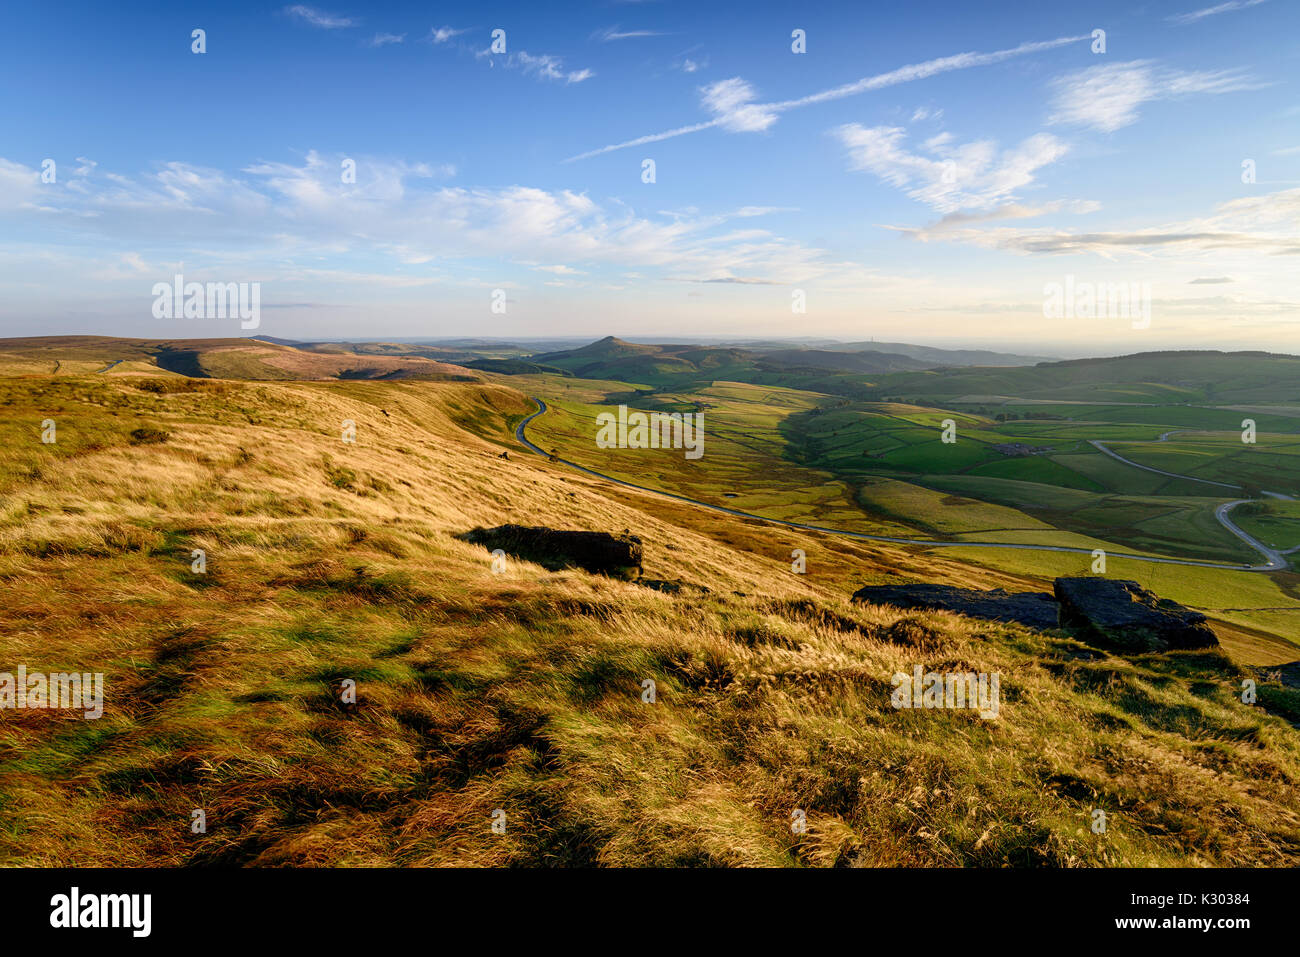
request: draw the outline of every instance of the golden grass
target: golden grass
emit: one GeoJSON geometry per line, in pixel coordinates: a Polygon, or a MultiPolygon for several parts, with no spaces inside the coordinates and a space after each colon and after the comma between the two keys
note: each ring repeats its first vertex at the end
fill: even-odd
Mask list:
{"type": "Polygon", "coordinates": [[[132,377],[0,379],[0,669],[103,671],[107,709],[98,722],[49,711],[0,712],[0,862],[23,864],[940,866],[1295,865],[1300,858],[1299,765],[1294,694],[1261,684],[1262,709],[1236,699],[1242,671],[1221,653],[1187,653],[1130,660],[1096,655],[1064,636],[847,604],[850,586],[902,575],[1014,588],[1016,579],[910,551],[772,529],[584,478],[514,447],[512,426],[533,407],[514,389],[480,382],[219,383],[190,391],[148,392],[132,377]],[[576,571],[552,572],[516,559],[494,575],[488,553],[455,537],[470,527],[510,522],[638,533],[645,540],[645,579],[686,583],[676,594],[576,571]],[[927,670],[1000,672],[1003,704],[995,722],[966,711],[897,711],[889,705],[890,675],[922,663],[927,670]],[[808,551],[809,575],[790,574],[791,548],[808,551]],[[133,429],[165,430],[166,442],[132,444],[133,429]],[[1088,830],[1091,808],[1108,811],[1107,834],[1088,830]],[[193,808],[206,810],[208,833],[189,833],[193,808]],[[40,443],[41,420],[57,420],[58,442],[40,443]],[[791,833],[792,810],[806,812],[808,833],[791,833]],[[192,550],[206,551],[207,573],[191,572],[192,550]],[[345,680],[357,681],[357,703],[340,700],[345,680]],[[341,441],[344,419],[357,423],[356,444],[341,441]],[[489,828],[495,809],[506,811],[504,835],[489,828]],[[642,703],[644,680],[656,682],[657,702],[642,703]]]}

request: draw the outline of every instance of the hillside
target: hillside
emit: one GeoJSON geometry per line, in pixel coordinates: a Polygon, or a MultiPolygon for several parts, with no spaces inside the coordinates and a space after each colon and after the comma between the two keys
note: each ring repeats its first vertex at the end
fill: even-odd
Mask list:
{"type": "Polygon", "coordinates": [[[828,351],[848,351],[855,352],[868,351],[898,354],[922,361],[931,366],[1024,366],[1053,361],[1048,357],[1024,355],[977,349],[949,349],[891,342],[879,342],[873,340],[866,342],[839,343],[825,346],[828,351]]]}
{"type": "Polygon", "coordinates": [[[1027,402],[1091,402],[1141,404],[1300,404],[1300,357],[1262,353],[1201,351],[1144,353],[1118,357],[1049,361],[1013,366],[1003,354],[874,343],[897,352],[855,349],[861,343],[822,348],[749,349],[684,345],[628,343],[611,336],[580,348],[531,356],[530,361],[591,379],[618,380],[665,389],[682,389],[719,380],[786,387],[862,400],[898,399],[918,405],[941,401],[985,405],[1027,402]],[[968,363],[982,357],[990,361],[982,366],[968,363]]]}
{"type": "Polygon", "coordinates": [[[878,373],[929,368],[929,364],[900,355],[870,352],[837,352],[808,349],[788,349],[760,351],[721,346],[633,344],[610,336],[581,348],[535,355],[532,362],[563,369],[583,378],[613,379],[657,385],[678,385],[701,380],[771,381],[772,377],[803,377],[809,375],[878,373]]]}
{"type": "Polygon", "coordinates": [[[846,601],[861,584],[922,580],[1018,590],[1033,582],[920,550],[780,529],[608,484],[521,450],[512,430],[535,407],[509,381],[257,382],[184,380],[159,390],[151,377],[96,374],[0,378],[0,556],[6,660],[49,671],[73,668],[106,674],[105,717],[91,722],[40,711],[9,711],[0,727],[0,858],[12,864],[511,865],[1295,866],[1300,860],[1298,694],[1261,678],[1261,707],[1241,704],[1235,650],[1120,656],[1099,652],[1061,633],[978,622],[945,612],[911,613],[846,601]],[[645,543],[644,580],[631,582],[511,560],[495,574],[490,553],[459,538],[469,528],[507,522],[637,533],[645,543]],[[962,711],[896,711],[889,676],[915,667],[1001,673],[1003,706],[996,722],[962,711]],[[1103,836],[1089,831],[1091,809],[1106,808],[1111,825],[1103,836]],[[791,574],[791,549],[807,550],[807,575],[791,574]],[[189,833],[193,808],[206,810],[208,833],[189,833]],[[58,442],[39,441],[45,418],[57,419],[58,442]],[[807,834],[791,833],[792,810],[806,812],[807,834]],[[509,822],[500,836],[487,826],[498,808],[509,822]],[[343,420],[356,422],[356,443],[340,441],[343,420]],[[657,684],[655,704],[641,701],[645,679],[657,684]],[[356,704],[341,700],[347,680],[356,681],[356,704]],[[205,552],[206,571],[193,571],[194,549],[205,552]]]}
{"type": "Polygon", "coordinates": [[[1300,356],[1250,352],[1185,351],[1144,353],[1110,358],[1095,358],[1043,363],[1030,367],[999,369],[945,369],[916,374],[902,374],[880,379],[875,383],[877,393],[909,397],[970,397],[972,401],[991,401],[1009,397],[1045,401],[1095,401],[1117,403],[1233,403],[1300,404],[1300,356]]]}
{"type": "Polygon", "coordinates": [[[154,340],[88,336],[56,336],[0,339],[0,375],[171,373],[185,376],[263,380],[374,379],[415,377],[474,378],[457,366],[419,356],[370,354],[328,347],[295,346],[262,338],[154,340]]]}

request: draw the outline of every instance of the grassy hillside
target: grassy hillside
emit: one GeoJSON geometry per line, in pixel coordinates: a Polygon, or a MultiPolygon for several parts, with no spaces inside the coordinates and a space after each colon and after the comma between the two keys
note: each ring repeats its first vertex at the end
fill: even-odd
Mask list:
{"type": "Polygon", "coordinates": [[[1206,351],[1142,353],[1128,356],[1039,363],[1035,366],[1003,369],[948,369],[890,376],[876,382],[882,394],[912,397],[1016,397],[1054,401],[1091,401],[1109,403],[1183,403],[1212,405],[1239,403],[1300,404],[1300,357],[1262,353],[1229,353],[1206,351]]]}
{"type": "Polygon", "coordinates": [[[702,347],[695,345],[657,345],[629,343],[611,336],[577,349],[543,354],[533,357],[536,362],[566,370],[584,378],[628,380],[682,388],[692,383],[705,383],[715,380],[793,384],[838,375],[856,375],[925,368],[930,364],[904,356],[877,352],[841,352],[795,349],[757,351],[730,347],[702,347]]]}
{"type": "Polygon", "coordinates": [[[506,384],[439,382],[188,382],[160,389],[143,377],[91,375],[0,379],[0,629],[4,669],[103,671],[107,680],[105,717],[95,722],[46,711],[7,711],[0,726],[0,861],[8,864],[669,865],[1296,866],[1300,859],[1300,701],[1277,683],[1263,682],[1257,707],[1238,700],[1247,646],[1230,640],[1220,652],[1111,658],[1060,634],[847,604],[846,595],[865,582],[932,580],[981,587],[1021,587],[1030,577],[922,552],[778,530],[592,480],[517,449],[511,432],[532,404],[506,384]],[[494,575],[488,553],[457,538],[468,527],[510,522],[635,532],[645,539],[645,582],[633,583],[513,561],[494,575]],[[917,666],[1002,674],[1002,708],[995,722],[966,711],[897,711],[889,705],[890,675],[917,666]],[[808,575],[791,574],[791,549],[807,550],[808,575]],[[1090,833],[1091,808],[1107,810],[1107,833],[1090,833]],[[190,834],[192,809],[206,810],[208,833],[190,834]],[[59,426],[54,445],[39,441],[44,418],[59,426]],[[792,810],[806,812],[808,833],[791,833],[792,810]],[[193,549],[206,551],[206,573],[191,571],[193,549]],[[506,812],[506,834],[489,829],[494,810],[506,812]],[[356,443],[341,441],[342,420],[356,422],[356,443]],[[340,700],[345,680],[357,682],[356,704],[340,700]],[[642,703],[644,680],[657,683],[657,703],[642,703]]]}
{"type": "Polygon", "coordinates": [[[261,339],[151,340],[88,336],[58,336],[0,339],[0,375],[56,375],[168,373],[192,377],[259,380],[378,379],[421,377],[474,379],[460,367],[421,356],[358,352],[332,345],[300,347],[261,339]]]}

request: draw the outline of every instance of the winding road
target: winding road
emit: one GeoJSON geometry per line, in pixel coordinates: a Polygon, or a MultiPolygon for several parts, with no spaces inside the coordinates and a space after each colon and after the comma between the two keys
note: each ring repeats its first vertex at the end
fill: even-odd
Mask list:
{"type": "MultiPolygon", "coordinates": [[[[1281,551],[1269,547],[1244,531],[1229,518],[1229,512],[1239,505],[1252,501],[1251,499],[1239,499],[1219,505],[1215,511],[1215,519],[1229,532],[1269,560],[1266,566],[1254,566],[1251,570],[1285,570],[1288,566],[1284,555],[1299,550],[1300,547],[1281,551]]],[[[1164,476],[1242,492],[1242,486],[1209,480],[1163,470],[1141,464],[1122,456],[1110,449],[1101,441],[1089,440],[1089,444],[1106,455],[1128,466],[1164,476]]],[[[1185,429],[1168,431],[1160,435],[1155,442],[1165,442],[1173,435],[1194,431],[1185,429]]],[[[1264,497],[1292,501],[1292,496],[1277,492],[1261,491],[1264,497]]]]}
{"type": "MultiPolygon", "coordinates": [[[[598,472],[557,456],[553,460],[587,475],[625,487],[665,497],[706,509],[776,526],[823,533],[863,540],[906,545],[918,545],[936,548],[956,548],[969,547],[1058,552],[1092,555],[1092,550],[1074,547],[967,541],[957,542],[882,536],[769,518],[697,500],[684,496],[639,485],[598,472]]],[[[1232,523],[1226,514],[1234,507],[1250,500],[1241,499],[1220,505],[1216,510],[1216,519],[1230,532],[1267,559],[1267,564],[1247,565],[1144,556],[1106,550],[1107,557],[1118,557],[1148,563],[1263,572],[1285,570],[1288,566],[1283,554],[1262,544],[1232,523]]],[[[551,459],[551,455],[527,439],[526,427],[532,420],[548,411],[546,403],[538,397],[531,397],[539,408],[520,422],[515,433],[519,442],[533,452],[551,459]]],[[[1157,471],[1130,461],[1092,441],[1099,450],[1127,464],[1150,471],[1157,471]]],[[[1160,472],[1178,478],[1188,477],[1160,472]]]]}

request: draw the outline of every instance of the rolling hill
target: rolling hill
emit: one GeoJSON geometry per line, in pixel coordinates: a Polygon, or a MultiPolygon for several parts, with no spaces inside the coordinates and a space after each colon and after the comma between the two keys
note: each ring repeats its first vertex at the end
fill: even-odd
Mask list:
{"type": "Polygon", "coordinates": [[[474,378],[461,367],[418,356],[357,353],[340,349],[299,347],[261,338],[153,340],[89,336],[55,336],[0,339],[0,374],[168,373],[186,376],[262,380],[374,379],[415,377],[474,378]]]}
{"type": "Polygon", "coordinates": [[[1043,401],[1088,401],[1114,403],[1265,404],[1300,404],[1300,357],[1256,352],[1180,351],[1143,353],[1111,358],[1094,358],[1040,363],[1031,367],[996,369],[945,369],[913,374],[899,374],[876,381],[876,393],[916,397],[941,398],[975,397],[978,402],[1011,397],[1043,401]]]}
{"type": "MultiPolygon", "coordinates": [[[[1061,632],[848,602],[860,585],[927,580],[970,587],[1041,588],[1041,579],[921,548],[855,541],[768,525],[611,484],[523,450],[513,429],[535,406],[507,378],[251,381],[144,374],[9,373],[0,364],[0,626],[6,659],[38,671],[78,670],[105,674],[105,715],[93,722],[35,710],[7,712],[0,726],[0,858],[11,864],[382,866],[506,865],[819,866],[1294,866],[1299,862],[1300,694],[1247,664],[1250,647],[1227,639],[1222,650],[1127,656],[1102,652],[1061,632]],[[500,568],[465,532],[506,523],[636,533],[645,545],[643,578],[627,581],[508,558],[500,568]],[[961,710],[901,711],[891,705],[891,676],[918,667],[1002,675],[1002,707],[995,722],[961,710]],[[1260,705],[1240,701],[1244,675],[1260,680],[1260,705]],[[1096,807],[1110,814],[1106,835],[1088,829],[1096,807]],[[207,833],[190,833],[192,809],[205,809],[207,833]],[[43,421],[57,420],[57,442],[41,442],[43,421]],[[791,832],[792,811],[806,815],[807,833],[791,832]],[[791,569],[792,550],[806,553],[806,574],[791,569]],[[508,823],[503,835],[488,826],[499,809],[508,823]],[[340,438],[344,420],[356,423],[355,442],[340,438]]],[[[69,341],[65,359],[47,345],[0,352],[94,365],[110,354],[149,365],[160,344],[69,341]]],[[[583,380],[551,376],[558,388],[584,389],[583,380]]],[[[205,343],[165,351],[221,352],[205,343]]]]}
{"type": "Polygon", "coordinates": [[[630,343],[610,336],[581,348],[532,356],[533,362],[565,369],[582,378],[612,379],[660,385],[702,380],[756,381],[772,376],[836,373],[856,375],[928,368],[926,363],[900,355],[866,352],[832,352],[820,350],[787,349],[762,352],[731,347],[690,345],[655,345],[630,343]]]}

